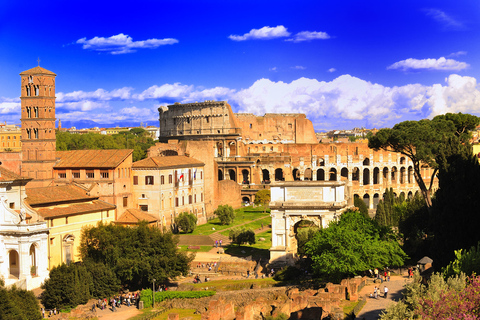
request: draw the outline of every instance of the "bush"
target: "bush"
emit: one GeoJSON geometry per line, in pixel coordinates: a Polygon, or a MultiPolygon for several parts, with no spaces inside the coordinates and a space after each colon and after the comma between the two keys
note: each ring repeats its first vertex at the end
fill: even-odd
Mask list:
{"type": "Polygon", "coordinates": [[[14,285],[11,289],[6,289],[0,285],[0,319],[38,320],[42,319],[40,312],[40,307],[37,300],[34,295],[31,291],[17,289],[14,285]]]}
{"type": "Polygon", "coordinates": [[[235,217],[235,213],[233,209],[230,205],[220,205],[215,211],[214,213],[219,219],[222,225],[229,225],[233,223],[235,217]]]}
{"type": "Polygon", "coordinates": [[[299,278],[300,270],[295,267],[291,266],[286,267],[276,272],[273,278],[277,281],[288,281],[295,280],[299,278]]]}
{"type": "MultiPolygon", "coordinates": [[[[216,291],[208,291],[167,291],[155,292],[155,303],[161,302],[168,299],[193,299],[206,297],[211,296],[216,294],[216,291]]],[[[146,289],[141,291],[141,296],[140,300],[144,302],[144,307],[148,307],[152,306],[152,289],[146,289]]]]}
{"type": "Polygon", "coordinates": [[[182,212],[173,220],[175,220],[175,224],[185,233],[189,233],[193,232],[196,227],[197,223],[197,217],[193,214],[191,214],[187,212],[182,212]]]}
{"type": "Polygon", "coordinates": [[[256,243],[255,234],[253,230],[249,229],[241,228],[243,229],[234,228],[236,229],[232,229],[229,233],[229,238],[232,242],[233,243],[239,245],[246,243],[250,244],[254,244],[256,243]]]}

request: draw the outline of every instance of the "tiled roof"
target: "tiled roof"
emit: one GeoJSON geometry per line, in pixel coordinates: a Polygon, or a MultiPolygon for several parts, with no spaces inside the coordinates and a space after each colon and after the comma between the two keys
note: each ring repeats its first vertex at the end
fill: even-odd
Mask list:
{"type": "Polygon", "coordinates": [[[21,180],[28,181],[32,180],[32,178],[24,177],[17,174],[5,168],[0,166],[0,181],[12,181],[21,180]]]}
{"type": "Polygon", "coordinates": [[[38,66],[31,69],[21,72],[20,75],[34,75],[39,74],[48,75],[52,75],[56,76],[56,74],[52,72],[41,67],[38,66]]]}
{"type": "Polygon", "coordinates": [[[58,161],[54,167],[55,169],[62,168],[114,168],[121,164],[125,159],[133,153],[133,149],[110,149],[106,150],[83,150],[61,151],[57,151],[56,154],[58,161]]]}
{"type": "Polygon", "coordinates": [[[128,209],[117,219],[116,223],[129,224],[136,224],[144,220],[148,221],[149,223],[158,221],[159,219],[152,215],[138,209],[128,209]]]}
{"type": "Polygon", "coordinates": [[[29,205],[32,206],[49,204],[63,202],[87,201],[95,199],[98,199],[98,197],[88,196],[85,190],[79,187],[72,185],[62,185],[64,186],[45,187],[31,188],[26,190],[27,196],[26,200],[29,205]]]}
{"type": "Polygon", "coordinates": [[[35,211],[40,215],[45,218],[52,218],[82,214],[103,211],[110,210],[114,210],[116,207],[113,205],[101,200],[94,200],[86,202],[70,204],[66,206],[60,206],[52,208],[35,208],[35,211]]]}
{"type": "Polygon", "coordinates": [[[150,157],[133,163],[131,168],[172,168],[193,167],[197,167],[204,166],[204,163],[200,161],[190,157],[184,156],[158,156],[154,157],[150,157]]]}

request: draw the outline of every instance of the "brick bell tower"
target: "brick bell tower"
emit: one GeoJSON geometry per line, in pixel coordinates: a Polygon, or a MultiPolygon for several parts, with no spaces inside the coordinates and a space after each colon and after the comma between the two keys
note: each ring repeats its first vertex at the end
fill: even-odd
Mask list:
{"type": "Polygon", "coordinates": [[[27,184],[27,188],[47,186],[53,182],[53,167],[55,163],[56,140],[55,127],[55,80],[56,74],[38,66],[21,73],[21,129],[22,151],[22,164],[21,171],[22,175],[35,179],[27,184]]]}

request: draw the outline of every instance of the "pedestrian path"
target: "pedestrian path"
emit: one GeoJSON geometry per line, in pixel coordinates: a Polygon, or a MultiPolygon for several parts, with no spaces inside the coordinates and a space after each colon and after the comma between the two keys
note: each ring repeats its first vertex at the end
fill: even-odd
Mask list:
{"type": "Polygon", "coordinates": [[[402,294],[405,284],[409,283],[413,280],[406,275],[396,275],[392,276],[390,281],[379,283],[370,283],[361,289],[358,297],[366,297],[366,303],[358,315],[356,319],[361,320],[375,320],[380,318],[380,314],[387,308],[389,304],[398,302],[402,298],[402,294]],[[373,294],[376,285],[380,293],[377,299],[373,298],[370,298],[370,294],[373,294]],[[387,286],[388,290],[387,298],[384,297],[384,287],[387,286]]]}

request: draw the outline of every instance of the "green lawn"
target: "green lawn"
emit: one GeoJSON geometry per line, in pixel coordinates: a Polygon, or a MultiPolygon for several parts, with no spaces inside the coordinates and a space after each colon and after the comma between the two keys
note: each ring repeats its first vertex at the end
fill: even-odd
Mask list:
{"type": "MultiPolygon", "coordinates": [[[[264,218],[241,226],[241,228],[244,228],[251,229],[254,231],[261,228],[263,224],[263,226],[269,226],[271,223],[271,217],[269,216],[264,218]]],[[[223,235],[228,236],[229,236],[229,230],[227,230],[220,233],[223,235]]]]}
{"type": "MultiPolygon", "coordinates": [[[[230,225],[221,225],[218,218],[211,220],[204,225],[200,225],[196,227],[192,234],[195,235],[209,235],[218,231],[237,226],[251,221],[257,219],[264,217],[264,218],[268,217],[269,219],[268,225],[272,219],[269,218],[270,213],[268,208],[265,214],[263,207],[258,207],[254,208],[250,206],[247,207],[243,207],[239,209],[235,210],[236,216],[233,223],[230,225]]],[[[261,223],[260,221],[259,225],[260,227],[261,223]]]]}
{"type": "Polygon", "coordinates": [[[244,279],[240,281],[238,280],[219,280],[206,282],[195,284],[191,284],[192,288],[198,289],[200,288],[206,290],[211,290],[218,291],[241,290],[250,288],[253,283],[258,287],[273,287],[279,283],[272,278],[256,279],[251,279],[244,279]]]}
{"type": "Polygon", "coordinates": [[[185,251],[192,252],[207,252],[211,250],[213,246],[200,246],[199,245],[200,249],[188,249],[189,246],[185,245],[181,245],[177,247],[181,248],[178,250],[181,252],[187,252],[185,251]]]}

